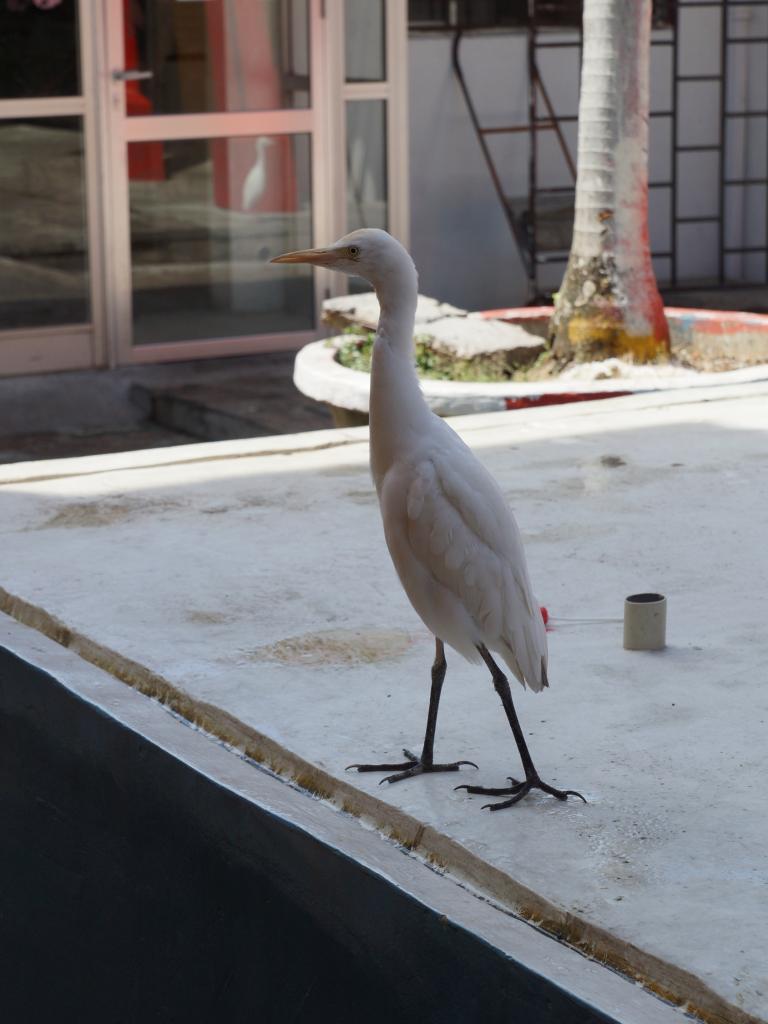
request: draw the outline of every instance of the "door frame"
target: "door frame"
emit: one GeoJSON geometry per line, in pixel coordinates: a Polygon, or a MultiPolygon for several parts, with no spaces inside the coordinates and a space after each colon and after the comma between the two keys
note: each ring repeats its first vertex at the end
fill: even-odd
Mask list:
{"type": "Polygon", "coordinates": [[[408,125],[407,112],[407,0],[386,0],[386,79],[382,82],[346,83],[344,64],[344,0],[309,0],[310,30],[311,106],[305,110],[126,117],[124,87],[111,73],[124,67],[122,0],[79,1],[80,93],[76,96],[0,100],[0,119],[65,116],[83,118],[84,179],[89,281],[90,322],[0,331],[0,376],[221,356],[298,348],[322,332],[320,317],[323,299],[349,291],[346,276],[321,268],[314,269],[316,327],[308,331],[133,346],[127,156],[127,141],[303,132],[311,134],[313,234],[316,245],[346,233],[346,101],[357,99],[384,99],[387,103],[387,175],[389,230],[407,246],[409,239],[408,125]]]}
{"type": "Polygon", "coordinates": [[[83,1],[77,7],[80,66],[80,93],[72,96],[7,99],[0,100],[0,121],[40,117],[75,116],[83,119],[84,185],[90,320],[82,323],[0,330],[0,377],[33,373],[80,369],[103,365],[107,358],[103,268],[104,264],[104,237],[101,227],[100,165],[98,120],[99,96],[97,65],[97,53],[100,30],[98,24],[98,6],[83,1]]]}
{"type": "Polygon", "coordinates": [[[312,234],[316,244],[341,236],[346,230],[346,174],[345,101],[354,98],[382,98],[388,100],[388,193],[390,230],[407,244],[408,225],[407,176],[407,0],[386,0],[387,81],[380,83],[344,84],[344,0],[309,0],[310,76],[310,108],[249,112],[128,116],[125,109],[125,87],[113,78],[113,71],[124,69],[123,0],[108,0],[94,7],[94,36],[103,40],[95,76],[100,85],[99,136],[103,141],[99,177],[104,245],[101,262],[107,309],[103,312],[109,366],[193,359],[299,348],[319,335],[322,299],[348,291],[344,276],[318,267],[315,272],[316,327],[306,331],[136,345],[132,344],[131,268],[127,147],[128,142],[303,133],[310,135],[312,159],[312,234]]]}

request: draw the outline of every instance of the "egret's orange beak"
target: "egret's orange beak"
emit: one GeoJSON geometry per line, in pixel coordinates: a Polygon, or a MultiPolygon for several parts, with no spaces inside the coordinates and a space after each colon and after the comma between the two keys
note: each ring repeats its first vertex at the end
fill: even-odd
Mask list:
{"type": "Polygon", "coordinates": [[[338,260],[341,254],[330,248],[317,248],[290,252],[275,257],[270,260],[271,263],[296,264],[309,264],[323,266],[330,266],[338,260]]]}

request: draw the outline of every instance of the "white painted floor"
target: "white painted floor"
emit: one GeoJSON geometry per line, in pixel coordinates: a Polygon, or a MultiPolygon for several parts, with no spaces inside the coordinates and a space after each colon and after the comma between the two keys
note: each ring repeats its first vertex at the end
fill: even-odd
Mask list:
{"type": "MultiPolygon", "coordinates": [[[[378,788],[377,777],[343,772],[350,761],[399,759],[401,746],[421,747],[433,646],[404,597],[388,560],[368,471],[365,429],[6,466],[0,472],[0,607],[30,617],[14,597],[44,610],[75,632],[165,677],[195,699],[218,706],[337,778],[408,812],[556,907],[681,971],[691,972],[695,1005],[707,1003],[706,987],[732,1007],[721,1020],[745,1020],[738,1010],[764,1018],[768,1001],[768,822],[765,814],[768,720],[768,644],[765,615],[768,579],[768,385],[755,384],[463,418],[454,424],[502,483],[522,527],[537,595],[553,617],[620,617],[628,593],[655,589],[668,595],[668,649],[654,654],[623,651],[620,623],[562,624],[550,633],[550,690],[538,695],[513,691],[535,762],[544,780],[585,792],[589,805],[537,796],[496,815],[480,809],[486,799],[455,791],[456,775],[436,775],[378,788]]],[[[461,779],[496,786],[520,767],[502,710],[485,671],[450,655],[435,754],[478,761],[461,779]]]]}

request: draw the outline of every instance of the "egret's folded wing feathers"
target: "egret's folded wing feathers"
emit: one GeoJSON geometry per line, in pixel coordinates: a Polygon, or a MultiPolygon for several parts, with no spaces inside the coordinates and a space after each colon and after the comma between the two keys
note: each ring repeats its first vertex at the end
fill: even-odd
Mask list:
{"type": "Polygon", "coordinates": [[[433,577],[460,600],[476,625],[478,642],[501,652],[517,678],[538,690],[542,684],[542,658],[546,662],[546,637],[531,589],[519,531],[502,495],[486,470],[472,457],[461,462],[466,473],[463,478],[446,457],[431,456],[414,467],[407,491],[408,539],[412,554],[433,577]]]}
{"type": "MultiPolygon", "coordinates": [[[[472,463],[462,467],[471,471],[461,476],[448,458],[441,459],[435,464],[436,475],[441,489],[446,498],[455,507],[466,524],[478,537],[486,541],[491,538],[500,539],[505,523],[501,521],[495,503],[484,500],[484,496],[474,485],[479,482],[472,479],[477,469],[482,467],[473,458],[472,463]]],[[[506,508],[504,518],[509,519],[506,508]]]]}

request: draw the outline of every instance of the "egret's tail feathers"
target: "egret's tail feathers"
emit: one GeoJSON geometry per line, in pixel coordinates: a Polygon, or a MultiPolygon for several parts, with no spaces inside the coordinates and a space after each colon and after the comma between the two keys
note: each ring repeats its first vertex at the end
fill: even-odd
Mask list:
{"type": "Polygon", "coordinates": [[[530,667],[530,669],[526,674],[526,682],[534,692],[539,692],[548,687],[549,683],[547,674],[546,661],[545,656],[541,656],[538,665],[534,662],[530,667]]]}
{"type": "Polygon", "coordinates": [[[520,659],[516,654],[512,645],[507,639],[503,639],[496,649],[521,685],[530,687],[536,693],[549,686],[545,656],[540,656],[538,662],[529,660],[523,666],[520,659]]]}
{"type": "Polygon", "coordinates": [[[526,679],[525,673],[516,656],[512,645],[508,640],[502,639],[498,647],[496,648],[515,677],[525,689],[526,683],[531,681],[526,679]]]}

